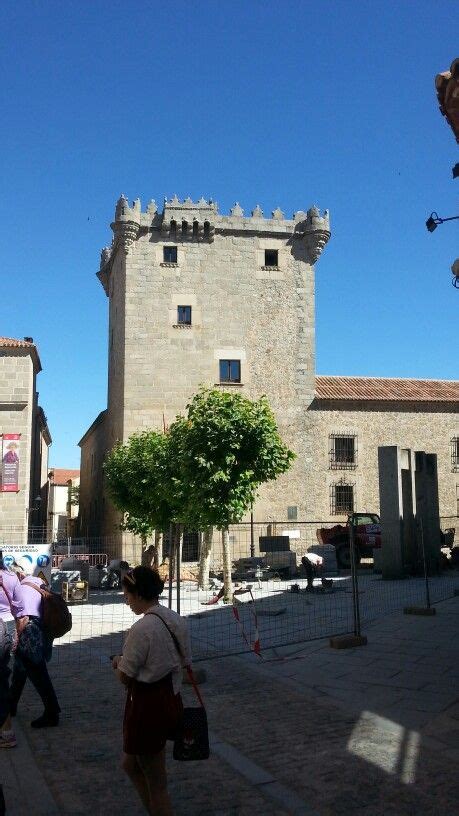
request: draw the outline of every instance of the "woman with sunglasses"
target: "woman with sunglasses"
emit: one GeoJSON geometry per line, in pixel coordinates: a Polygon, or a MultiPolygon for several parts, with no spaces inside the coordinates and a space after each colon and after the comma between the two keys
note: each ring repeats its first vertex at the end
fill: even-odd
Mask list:
{"type": "Polygon", "coordinates": [[[187,622],[173,611],[159,604],[159,598],[165,585],[156,571],[144,566],[139,566],[125,573],[122,583],[126,602],[134,613],[143,617],[134,623],[128,633],[124,644],[123,655],[112,657],[112,664],[120,681],[127,687],[127,694],[123,726],[123,767],[134,785],[148,813],[158,816],[171,816],[173,812],[168,792],[165,756],[165,747],[167,739],[173,739],[182,714],[182,703],[180,693],[183,667],[191,663],[187,622]]]}

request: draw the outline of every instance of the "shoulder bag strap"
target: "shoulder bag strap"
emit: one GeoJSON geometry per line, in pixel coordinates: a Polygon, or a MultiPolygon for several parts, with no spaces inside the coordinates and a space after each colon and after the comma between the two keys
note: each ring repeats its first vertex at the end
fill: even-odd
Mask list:
{"type": "MultiPolygon", "coordinates": [[[[154,612],[148,612],[144,614],[148,614],[160,619],[168,631],[173,641],[177,651],[181,659],[183,660],[183,654],[178,640],[176,636],[162,617],[158,614],[154,612]]],[[[186,667],[187,673],[196,695],[201,706],[205,708],[202,697],[193,674],[191,666],[187,665],[186,667]]]]}

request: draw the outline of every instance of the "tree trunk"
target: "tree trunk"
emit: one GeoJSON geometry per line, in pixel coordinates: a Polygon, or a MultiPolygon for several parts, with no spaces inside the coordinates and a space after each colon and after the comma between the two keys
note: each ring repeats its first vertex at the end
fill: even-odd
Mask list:
{"type": "Polygon", "coordinates": [[[233,591],[231,572],[232,562],[228,528],[222,529],[223,568],[224,596],[224,600],[227,604],[232,601],[233,591]]]}
{"type": "Polygon", "coordinates": [[[209,578],[210,562],[212,551],[213,528],[212,527],[205,530],[202,536],[199,565],[198,585],[200,589],[208,589],[209,583],[209,578]]]}
{"type": "Polygon", "coordinates": [[[155,530],[154,538],[155,554],[155,568],[157,569],[163,560],[163,536],[161,531],[155,530]]]}

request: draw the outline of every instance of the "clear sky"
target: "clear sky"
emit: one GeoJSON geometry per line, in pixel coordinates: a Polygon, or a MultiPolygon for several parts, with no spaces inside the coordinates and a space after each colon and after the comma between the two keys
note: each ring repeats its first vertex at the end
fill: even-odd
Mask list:
{"type": "Polygon", "coordinates": [[[161,207],[164,196],[213,197],[224,214],[238,200],[247,213],[259,202],[266,215],[278,205],[288,216],[315,203],[330,210],[333,236],[316,268],[317,369],[319,373],[458,379],[457,358],[459,293],[450,284],[450,265],[459,254],[458,223],[445,224],[429,235],[424,220],[433,209],[443,217],[459,213],[459,179],[452,181],[451,168],[459,159],[458,145],[437,109],[433,78],[458,56],[459,3],[446,0],[302,0],[235,0],[155,2],[115,0],[26,0],[1,6],[1,137],[0,262],[3,306],[0,336],[34,336],[43,364],[37,385],[53,438],[50,463],[57,467],[79,467],[78,440],[106,403],[107,353],[107,300],[96,275],[101,247],[109,243],[115,202],[121,192],[145,205],[153,197],[161,207]]]}

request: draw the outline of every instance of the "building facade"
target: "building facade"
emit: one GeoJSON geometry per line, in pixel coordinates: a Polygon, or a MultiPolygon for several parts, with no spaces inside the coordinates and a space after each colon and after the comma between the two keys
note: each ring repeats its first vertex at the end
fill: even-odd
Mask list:
{"type": "Polygon", "coordinates": [[[29,528],[42,528],[46,526],[47,510],[47,489],[48,455],[51,438],[43,410],[39,405],[35,379],[42,368],[37,350],[31,337],[20,340],[0,337],[0,405],[2,456],[0,499],[0,525],[2,536],[16,543],[26,542],[29,528]]]}
{"type": "Polygon", "coordinates": [[[108,376],[108,404],[82,438],[80,508],[83,534],[112,535],[120,520],[103,491],[102,465],[105,454],[117,440],[126,440],[132,433],[149,427],[160,429],[173,420],[201,384],[230,389],[254,399],[266,393],[277,419],[282,438],[298,454],[292,469],[275,482],[262,487],[254,513],[259,521],[344,518],[349,509],[378,512],[377,445],[395,444],[438,453],[444,486],[440,495],[445,516],[456,512],[456,475],[451,469],[451,443],[458,435],[459,383],[434,383],[431,387],[424,381],[317,377],[315,370],[315,264],[330,236],[329,216],[314,207],[287,220],[278,208],[266,219],[258,206],[247,218],[237,203],[228,215],[221,215],[213,202],[171,199],[160,212],[153,201],[143,213],[138,199],[131,207],[123,196],[116,205],[112,245],[103,250],[98,275],[109,300],[108,376]]]}
{"type": "Polygon", "coordinates": [[[55,468],[48,472],[48,531],[49,541],[58,542],[66,539],[74,534],[74,529],[78,515],[78,496],[80,480],[80,470],[55,468]]]}

